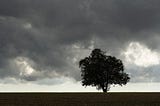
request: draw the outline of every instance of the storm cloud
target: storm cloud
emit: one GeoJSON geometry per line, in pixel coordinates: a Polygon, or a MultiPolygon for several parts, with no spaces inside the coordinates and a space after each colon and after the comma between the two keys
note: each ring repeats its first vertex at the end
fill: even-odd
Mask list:
{"type": "MultiPolygon", "coordinates": [[[[114,0],[46,0],[1,0],[0,3],[0,79],[9,78],[14,78],[18,80],[29,81],[37,81],[42,79],[66,77],[72,78],[79,81],[80,79],[80,71],[78,67],[78,61],[82,58],[89,55],[92,48],[101,48],[107,51],[112,55],[114,55],[125,61],[125,57],[121,55],[126,49],[131,42],[138,42],[144,45],[152,51],[160,52],[159,42],[160,38],[160,20],[160,1],[158,0],[120,0],[122,1],[114,0]]],[[[154,77],[155,81],[160,81],[160,79],[156,76],[159,68],[159,65],[146,68],[137,68],[144,71],[138,71],[136,67],[132,68],[134,65],[132,66],[126,66],[126,71],[131,73],[134,82],[143,81],[152,77],[154,77]],[[148,76],[141,80],[142,72],[146,72],[148,76]],[[146,70],[152,70],[152,72],[146,70]]]]}

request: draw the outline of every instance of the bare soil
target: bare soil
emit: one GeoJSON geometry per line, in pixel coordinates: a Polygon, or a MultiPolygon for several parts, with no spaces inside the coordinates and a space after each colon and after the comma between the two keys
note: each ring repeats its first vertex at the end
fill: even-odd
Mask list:
{"type": "Polygon", "coordinates": [[[160,93],[0,93],[0,106],[160,106],[160,93]]]}

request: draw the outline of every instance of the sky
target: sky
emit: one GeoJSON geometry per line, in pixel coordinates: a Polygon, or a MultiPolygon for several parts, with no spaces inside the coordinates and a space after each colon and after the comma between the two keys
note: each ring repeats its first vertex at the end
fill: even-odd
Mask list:
{"type": "Polygon", "coordinates": [[[81,84],[81,73],[78,64],[80,60],[89,55],[94,48],[99,48],[106,52],[109,55],[116,56],[117,58],[122,60],[125,67],[125,72],[128,73],[131,78],[130,82],[126,86],[122,87],[116,86],[111,88],[112,92],[122,91],[126,92],[132,91],[136,92],[141,91],[148,91],[152,92],[156,91],[160,91],[160,77],[159,79],[160,71],[160,32],[160,1],[158,0],[0,0],[0,92],[15,91],[41,91],[48,92],[46,91],[55,92],[98,92],[94,87],[83,87],[81,84]]]}

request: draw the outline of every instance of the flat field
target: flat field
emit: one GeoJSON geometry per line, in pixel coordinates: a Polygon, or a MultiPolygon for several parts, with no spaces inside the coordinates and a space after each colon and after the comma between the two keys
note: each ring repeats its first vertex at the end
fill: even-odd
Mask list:
{"type": "Polygon", "coordinates": [[[0,106],[160,106],[160,93],[0,93],[0,106]]]}

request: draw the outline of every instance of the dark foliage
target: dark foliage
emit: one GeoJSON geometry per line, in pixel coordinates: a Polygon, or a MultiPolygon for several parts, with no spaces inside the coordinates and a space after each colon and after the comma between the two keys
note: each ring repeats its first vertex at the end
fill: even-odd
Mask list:
{"type": "Polygon", "coordinates": [[[99,89],[101,89],[104,91],[102,92],[107,92],[112,84],[117,84],[121,85],[121,86],[126,84],[129,80],[130,79],[128,75],[129,74],[124,73],[124,68],[123,64],[121,60],[116,58],[113,56],[109,56],[105,55],[105,52],[100,50],[101,49],[94,49],[90,55],[90,56],[83,59],[79,61],[79,67],[81,68],[82,84],[84,86],[96,86],[98,90],[99,89]]]}

